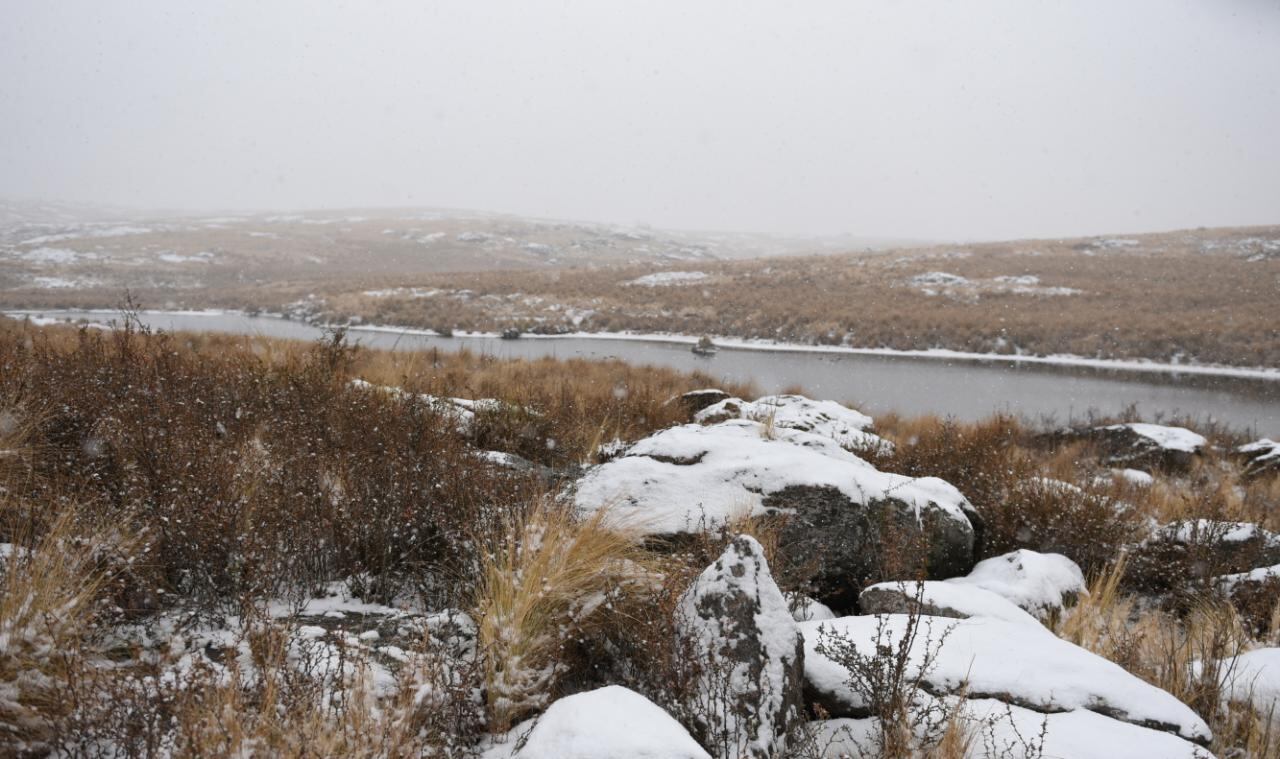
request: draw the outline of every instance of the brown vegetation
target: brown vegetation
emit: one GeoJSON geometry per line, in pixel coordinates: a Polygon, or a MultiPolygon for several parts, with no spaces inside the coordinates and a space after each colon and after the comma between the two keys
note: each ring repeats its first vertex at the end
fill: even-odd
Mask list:
{"type": "MultiPolygon", "coordinates": [[[[501,728],[558,696],[604,683],[621,683],[645,694],[690,726],[697,722],[687,691],[699,678],[672,631],[672,611],[687,582],[719,554],[725,535],[707,535],[655,557],[625,537],[574,517],[555,498],[555,485],[616,437],[629,441],[686,419],[673,395],[710,384],[709,378],[613,362],[501,361],[476,355],[390,354],[350,348],[337,336],[313,346],[239,337],[152,334],[136,327],[108,332],[0,323],[0,542],[14,546],[0,566],[0,631],[21,630],[30,645],[0,649],[0,679],[17,695],[0,710],[11,754],[89,756],[109,744],[125,755],[468,755],[479,731],[501,728]],[[392,671],[391,689],[374,694],[375,665],[387,665],[353,639],[338,638],[330,658],[312,658],[296,624],[267,610],[271,603],[298,603],[338,580],[367,600],[469,612],[476,621],[480,662],[460,660],[437,635],[416,632],[392,671]],[[470,427],[416,393],[500,401],[477,412],[470,427]],[[227,635],[192,652],[171,641],[215,619],[227,635]],[[517,471],[485,462],[480,450],[502,450],[550,469],[517,471]],[[166,641],[159,649],[119,643],[127,629],[166,641]],[[409,392],[387,392],[351,384],[355,378],[409,392]]],[[[861,453],[882,469],[947,478],[971,499],[983,518],[984,557],[1019,548],[1062,552],[1096,578],[1084,607],[1052,623],[1059,633],[1185,699],[1216,728],[1216,749],[1245,748],[1258,756],[1279,756],[1267,716],[1221,702],[1214,673],[1193,663],[1219,659],[1254,641],[1275,641],[1275,595],[1253,598],[1254,609],[1238,612],[1180,559],[1155,557],[1157,571],[1189,579],[1186,593],[1157,593],[1132,559],[1141,520],[1203,517],[1248,520],[1274,529],[1280,508],[1280,476],[1243,479],[1235,463],[1214,448],[1190,469],[1144,489],[1114,478],[1087,443],[1051,442],[1007,417],[970,425],[886,416],[876,429],[896,446],[861,453]]],[[[890,719],[906,719],[901,665],[857,660],[890,719]]],[[[951,720],[939,720],[935,755],[957,755],[973,739],[951,720]]],[[[772,524],[737,524],[730,530],[756,533],[768,551],[777,551],[772,524]]],[[[1240,440],[1218,429],[1210,433],[1223,448],[1240,440]]]]}

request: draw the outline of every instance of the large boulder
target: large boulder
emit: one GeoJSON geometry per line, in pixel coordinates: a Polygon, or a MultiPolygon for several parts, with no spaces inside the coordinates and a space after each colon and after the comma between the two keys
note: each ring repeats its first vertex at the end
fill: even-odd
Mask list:
{"type": "Polygon", "coordinates": [[[851,686],[849,664],[825,655],[835,649],[874,653],[882,646],[894,651],[905,645],[907,653],[905,678],[909,683],[919,679],[923,690],[936,697],[962,695],[972,699],[988,699],[1045,713],[1087,710],[1112,719],[1175,735],[1205,745],[1212,737],[1208,726],[1195,712],[1168,693],[1137,678],[1114,663],[1034,627],[984,616],[965,619],[920,616],[914,635],[908,637],[911,617],[905,614],[870,615],[798,624],[805,637],[805,673],[812,697],[836,717],[870,717],[868,696],[851,686]]]}
{"type": "Polygon", "coordinates": [[[803,640],[785,598],[771,576],[761,545],[748,535],[734,538],[719,558],[701,574],[679,600],[676,623],[678,633],[697,663],[697,712],[705,721],[700,726],[704,744],[723,758],[742,757],[766,758],[782,755],[787,734],[803,721],[803,640]]]}
{"type": "Polygon", "coordinates": [[[830,438],[843,447],[855,449],[888,447],[890,443],[867,430],[874,424],[871,417],[832,401],[820,401],[797,395],[772,395],[762,397],[753,402],[735,398],[726,398],[700,411],[694,420],[701,423],[713,423],[730,419],[746,419],[761,422],[780,428],[809,432],[830,438]]]}
{"type": "Polygon", "coordinates": [[[783,522],[779,554],[789,562],[780,571],[809,582],[814,597],[839,609],[851,609],[863,584],[892,559],[912,563],[911,572],[923,565],[933,579],[966,573],[974,561],[974,508],[953,486],[937,478],[913,478],[882,472],[828,437],[737,418],[709,426],[693,424],[666,429],[634,444],[624,455],[592,469],[578,481],[574,501],[581,512],[607,510],[606,522],[656,537],[718,530],[743,517],[777,518],[783,522]]]}
{"type": "Polygon", "coordinates": [[[1051,436],[1057,439],[1090,441],[1097,446],[1105,464],[1143,469],[1155,468],[1171,471],[1185,471],[1208,446],[1208,441],[1202,436],[1187,428],[1144,423],[1127,423],[1065,430],[1051,436]]]}
{"type": "Polygon", "coordinates": [[[569,696],[553,703],[540,718],[522,723],[505,735],[496,738],[483,754],[483,759],[711,759],[709,755],[674,718],[644,697],[626,688],[615,685],[569,696]]]}
{"type": "Polygon", "coordinates": [[[1068,558],[1058,554],[1019,549],[978,563],[968,575],[950,579],[950,583],[981,588],[1000,596],[1040,619],[1045,619],[1058,613],[1088,592],[1084,576],[1079,566],[1068,558]]]}

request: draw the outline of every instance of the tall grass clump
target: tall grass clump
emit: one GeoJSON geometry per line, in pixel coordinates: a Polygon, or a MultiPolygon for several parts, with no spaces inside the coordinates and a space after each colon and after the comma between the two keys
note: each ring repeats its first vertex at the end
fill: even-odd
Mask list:
{"type": "Polygon", "coordinates": [[[581,520],[565,505],[544,498],[527,510],[509,515],[500,537],[481,560],[477,608],[480,647],[486,660],[486,683],[491,726],[504,730],[519,718],[546,706],[567,668],[565,652],[570,641],[595,625],[617,624],[607,612],[620,602],[630,586],[645,579],[644,561],[633,535],[607,527],[603,510],[581,520]]]}

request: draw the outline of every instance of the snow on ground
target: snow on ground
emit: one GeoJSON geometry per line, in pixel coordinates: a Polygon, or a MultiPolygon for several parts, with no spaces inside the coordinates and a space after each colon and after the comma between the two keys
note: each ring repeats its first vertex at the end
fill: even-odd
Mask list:
{"type": "Polygon", "coordinates": [[[541,717],[523,723],[498,739],[483,753],[483,759],[711,759],[709,755],[676,720],[646,698],[622,686],[613,685],[563,698],[553,703],[541,717]]]}
{"type": "Polygon", "coordinates": [[[966,511],[972,507],[952,485],[936,478],[913,478],[882,472],[827,437],[783,428],[772,429],[752,420],[734,419],[711,426],[692,424],[666,429],[634,444],[625,454],[591,470],[579,481],[574,498],[577,508],[587,513],[607,508],[609,522],[651,534],[695,532],[721,525],[741,516],[769,514],[764,505],[765,496],[795,486],[833,487],[857,504],[890,497],[910,505],[918,515],[927,509],[967,524],[966,511]]]}
{"type": "Polygon", "coordinates": [[[1123,480],[1132,485],[1143,487],[1148,487],[1154,484],[1154,477],[1149,473],[1145,471],[1129,468],[1118,470],[1114,470],[1123,480]]]}
{"type": "Polygon", "coordinates": [[[642,276],[622,283],[625,286],[644,286],[649,287],[683,285],[691,284],[705,280],[710,276],[700,271],[670,271],[668,272],[658,272],[642,276]]]}
{"type": "Polygon", "coordinates": [[[96,254],[85,254],[71,249],[50,247],[40,247],[29,250],[21,251],[16,254],[19,259],[32,263],[43,264],[68,264],[73,263],[82,258],[97,258],[96,254]]]}
{"type": "Polygon", "coordinates": [[[972,285],[971,280],[959,275],[938,271],[934,271],[912,276],[909,283],[918,287],[960,287],[972,285]]]}
{"type": "MultiPolygon", "coordinates": [[[[910,645],[906,678],[922,677],[931,692],[939,695],[965,692],[974,698],[991,696],[1041,711],[1057,712],[1086,709],[1103,713],[1115,719],[1160,728],[1191,740],[1207,740],[1212,736],[1207,725],[1195,712],[1166,692],[1137,678],[1117,665],[1068,642],[1028,626],[991,618],[955,619],[925,616],[921,629],[910,645]],[[935,652],[932,669],[921,673],[920,667],[930,649],[935,652]]],[[[862,698],[849,688],[849,670],[816,650],[820,641],[844,638],[865,652],[883,644],[896,649],[906,633],[908,615],[892,614],[848,617],[820,622],[798,622],[805,637],[805,668],[807,680],[815,689],[849,708],[863,707],[862,698]],[[877,629],[883,630],[877,642],[877,629]]]]}
{"type": "Polygon", "coordinates": [[[1008,293],[1024,295],[1053,296],[1077,295],[1083,292],[1074,288],[1042,285],[1039,277],[1034,275],[1011,275],[999,276],[986,280],[969,279],[963,276],[941,271],[933,271],[913,276],[907,280],[907,284],[920,290],[924,294],[932,296],[941,294],[956,295],[977,299],[979,295],[987,293],[1008,293]]]}
{"type": "Polygon", "coordinates": [[[737,398],[725,399],[702,410],[695,417],[695,421],[703,423],[728,417],[753,420],[783,428],[809,432],[830,438],[842,446],[857,448],[890,445],[886,440],[864,430],[874,425],[871,417],[832,401],[818,401],[797,395],[773,395],[762,397],[751,403],[737,398]]]}
{"type": "Polygon", "coordinates": [[[1113,430],[1129,429],[1140,436],[1153,442],[1162,449],[1190,453],[1197,453],[1208,445],[1206,438],[1188,429],[1147,423],[1130,423],[1107,426],[1102,429],[1113,430]]]}
{"type": "Polygon", "coordinates": [[[1262,714],[1280,713],[1280,648],[1261,648],[1238,655],[1219,664],[1226,699],[1250,703],[1262,714]]]}
{"type": "Polygon", "coordinates": [[[1088,594],[1083,573],[1075,563],[1063,555],[1021,549],[979,562],[967,576],[948,579],[948,583],[976,586],[999,595],[1032,614],[1042,616],[1064,607],[1064,597],[1088,594]]]}

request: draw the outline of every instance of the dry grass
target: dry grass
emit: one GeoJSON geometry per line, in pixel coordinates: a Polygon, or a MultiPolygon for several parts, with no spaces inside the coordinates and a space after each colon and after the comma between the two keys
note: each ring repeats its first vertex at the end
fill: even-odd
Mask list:
{"type": "Polygon", "coordinates": [[[73,676],[79,654],[92,640],[95,618],[103,610],[100,605],[117,569],[105,557],[123,558],[132,549],[132,541],[112,528],[100,526],[87,533],[77,508],[67,508],[55,515],[40,515],[38,528],[30,512],[6,499],[0,506],[0,519],[6,539],[5,555],[0,555],[0,731],[23,752],[41,753],[55,740],[57,723],[71,707],[61,696],[73,676]]]}
{"type": "MultiPolygon", "coordinates": [[[[689,694],[701,675],[672,631],[679,595],[736,532],[758,537],[772,565],[781,566],[777,520],[743,520],[718,533],[648,547],[594,519],[575,519],[545,479],[479,464],[473,451],[498,448],[571,473],[614,437],[631,440],[685,419],[670,397],[711,383],[708,378],[611,362],[499,361],[476,355],[388,354],[349,349],[339,341],[310,345],[246,338],[41,329],[0,325],[0,449],[17,452],[0,460],[4,511],[0,541],[22,547],[3,562],[0,633],[23,644],[0,646],[0,684],[15,684],[0,716],[28,746],[55,745],[71,756],[92,756],[94,741],[116,744],[125,755],[393,756],[431,754],[466,756],[480,732],[503,729],[566,693],[618,682],[643,693],[691,727],[700,723],[689,694]],[[354,578],[369,599],[474,610],[481,655],[464,670],[428,637],[408,645],[391,693],[372,694],[370,654],[351,648],[342,684],[298,664],[292,621],[253,615],[268,600],[298,601],[326,582],[354,578]],[[224,654],[171,677],[181,653],[106,649],[107,636],[123,622],[145,624],[181,612],[200,624],[238,614],[240,659],[224,654]],[[468,431],[413,397],[356,389],[354,377],[436,395],[499,399],[468,431]]],[[[1135,555],[1114,561],[1145,518],[1237,518],[1271,524],[1280,508],[1280,476],[1241,480],[1237,466],[1218,449],[1185,472],[1161,474],[1152,489],[1094,479],[1109,472],[1088,444],[1050,443],[1009,418],[967,424],[887,416],[877,426],[897,447],[864,454],[881,469],[948,479],[971,499],[984,518],[985,556],[1020,547],[1064,552],[1090,571],[1092,593],[1054,626],[1057,634],[1111,659],[1190,704],[1212,724],[1222,753],[1238,748],[1278,757],[1270,720],[1241,705],[1222,706],[1217,663],[1245,647],[1275,641],[1280,611],[1266,593],[1246,616],[1198,584],[1158,598],[1136,581],[1135,555]],[[1054,477],[1081,489],[1026,484],[1037,477],[1054,477]]],[[[974,725],[941,721],[931,756],[956,757],[975,745],[974,725]]],[[[1181,559],[1155,557],[1154,571],[1186,580],[1192,575],[1181,559]]],[[[800,580],[777,572],[784,591],[797,589],[800,580]]],[[[1237,442],[1227,431],[1211,431],[1218,444],[1237,442]]]]}
{"type": "Polygon", "coordinates": [[[544,707],[552,697],[559,678],[565,673],[565,642],[599,621],[599,611],[620,603],[632,584],[645,582],[644,559],[635,536],[606,527],[603,510],[580,522],[569,509],[545,499],[528,511],[510,516],[500,539],[486,551],[478,585],[476,609],[480,642],[486,664],[486,687],[492,728],[506,730],[519,718],[544,707]]]}

